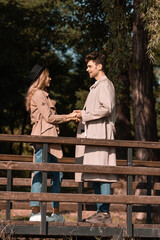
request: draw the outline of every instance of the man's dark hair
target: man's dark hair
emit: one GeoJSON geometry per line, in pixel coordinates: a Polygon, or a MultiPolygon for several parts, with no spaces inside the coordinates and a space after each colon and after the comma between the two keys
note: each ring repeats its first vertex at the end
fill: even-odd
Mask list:
{"type": "Polygon", "coordinates": [[[106,59],[105,55],[99,52],[93,51],[95,52],[92,52],[86,56],[85,61],[87,63],[91,60],[95,62],[97,64],[95,65],[102,64],[102,69],[104,72],[106,64],[106,59]]]}

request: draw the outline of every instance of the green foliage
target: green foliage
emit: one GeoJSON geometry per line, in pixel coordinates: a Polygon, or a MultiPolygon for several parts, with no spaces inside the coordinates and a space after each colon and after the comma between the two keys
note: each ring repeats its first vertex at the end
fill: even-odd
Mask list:
{"type": "MultiPolygon", "coordinates": [[[[15,1],[0,1],[1,16],[0,31],[4,33],[0,35],[0,63],[1,85],[1,101],[0,112],[1,116],[0,123],[0,131],[3,133],[20,134],[29,134],[31,129],[29,117],[25,110],[25,96],[27,89],[31,83],[27,80],[28,73],[35,63],[46,63],[49,67],[54,84],[54,90],[51,91],[51,95],[57,100],[57,109],[58,113],[70,112],[72,107],[68,105],[74,101],[70,96],[70,91],[74,85],[70,83],[70,75],[69,71],[72,67],[72,61],[71,57],[63,55],[64,60],[59,57],[59,51],[67,49],[66,43],[62,41],[58,42],[62,35],[60,30],[62,23],[59,9],[55,4],[54,6],[55,1],[30,1],[30,3],[25,1],[15,1]],[[66,83],[72,85],[69,89],[66,83]]],[[[18,146],[10,146],[10,153],[14,150],[17,154],[18,146]]]]}
{"type": "Polygon", "coordinates": [[[77,91],[76,90],[76,94],[75,92],[77,99],[77,101],[75,105],[76,107],[76,109],[82,109],[83,107],[88,94],[88,91],[80,89],[77,91]]]}
{"type": "MultiPolygon", "coordinates": [[[[96,50],[106,53],[107,59],[106,65],[107,71],[107,75],[114,83],[116,90],[117,103],[126,104],[130,109],[130,102],[126,102],[126,95],[130,92],[129,81],[129,65],[132,53],[132,36],[133,10],[133,5],[134,1],[130,0],[122,1],[98,0],[34,0],[4,0],[0,0],[1,19],[0,24],[0,82],[1,86],[0,125],[0,133],[23,134],[30,134],[31,128],[29,115],[25,109],[25,96],[30,83],[27,78],[29,72],[35,63],[46,63],[49,67],[52,80],[50,91],[50,96],[57,101],[57,112],[60,114],[68,113],[75,109],[82,109],[84,103],[88,92],[93,80],[89,78],[85,70],[86,66],[84,59],[87,53],[96,50]]],[[[149,38],[148,53],[151,59],[155,58],[155,64],[160,64],[159,25],[159,1],[155,1],[151,0],[147,1],[142,0],[140,7],[140,12],[145,23],[146,30],[149,38]]],[[[75,136],[76,132],[76,125],[74,122],[61,125],[61,135],[66,136],[75,136]]],[[[9,143],[5,149],[1,144],[2,151],[20,153],[19,145],[11,146],[9,143]]],[[[23,148],[23,153],[29,152],[29,149],[26,143],[23,148]]]]}
{"type": "Polygon", "coordinates": [[[132,24],[131,26],[132,20],[132,7],[133,7],[131,3],[133,1],[128,1],[127,5],[125,1],[113,1],[110,5],[110,1],[106,0],[108,1],[103,1],[103,6],[106,13],[106,22],[108,23],[109,27],[109,38],[107,42],[106,40],[105,47],[108,56],[107,61],[107,68],[108,76],[113,80],[116,87],[117,96],[118,95],[119,96],[123,90],[123,81],[121,81],[122,76],[127,74],[129,70],[129,62],[131,57],[132,37],[131,39],[132,24]]]}
{"type": "Polygon", "coordinates": [[[144,0],[140,2],[140,10],[141,16],[145,24],[145,30],[147,31],[148,39],[147,53],[151,61],[153,62],[156,60],[155,55],[155,51],[160,44],[160,5],[160,1],[158,0],[152,0],[146,1],[144,0]]]}

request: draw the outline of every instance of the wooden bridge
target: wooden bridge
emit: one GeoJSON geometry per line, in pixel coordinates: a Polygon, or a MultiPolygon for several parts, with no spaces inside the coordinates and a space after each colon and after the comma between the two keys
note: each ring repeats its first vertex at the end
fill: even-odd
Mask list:
{"type": "Polygon", "coordinates": [[[155,196],[152,192],[160,189],[160,182],[152,182],[152,176],[160,176],[160,162],[152,161],[137,161],[132,159],[132,150],[136,148],[153,149],[160,149],[160,142],[145,142],[133,141],[82,139],[62,137],[48,137],[34,136],[16,135],[0,134],[0,142],[39,143],[43,144],[43,163],[32,163],[32,156],[27,156],[0,154],[0,170],[6,173],[0,179],[0,210],[6,210],[6,218],[0,221],[0,225],[1,235],[10,234],[13,236],[31,237],[64,237],[68,236],[85,237],[93,236],[102,237],[109,237],[115,239],[129,238],[133,237],[148,238],[160,238],[160,224],[151,224],[151,213],[159,212],[160,208],[160,196],[155,196]],[[47,163],[47,159],[48,145],[52,143],[66,145],[81,145],[100,146],[128,148],[128,158],[125,160],[117,160],[117,167],[92,166],[88,165],[75,164],[75,158],[62,158],[58,164],[53,164],[47,163]],[[77,183],[73,179],[64,179],[61,187],[66,189],[59,194],[47,193],[47,186],[49,183],[46,173],[50,171],[74,172],[91,172],[122,175],[128,177],[126,182],[119,182],[110,184],[112,189],[125,187],[126,191],[123,195],[111,195],[107,196],[88,193],[89,183],[77,183]],[[126,212],[126,224],[93,224],[82,222],[82,211],[95,210],[94,206],[98,202],[111,203],[111,211],[121,211],[126,212]],[[68,222],[62,223],[46,222],[46,209],[49,209],[50,201],[59,201],[61,210],[77,211],[77,222],[68,222]],[[14,220],[10,217],[12,209],[29,209],[29,201],[36,200],[41,201],[42,222],[32,222],[21,220],[14,220]],[[42,185],[43,193],[30,193],[31,178],[14,177],[13,171],[29,171],[30,173],[35,170],[42,171],[43,180],[42,185]],[[133,223],[133,212],[147,212],[147,224],[137,224],[133,223]],[[147,183],[133,182],[133,176],[137,175],[147,176],[147,183]],[[133,191],[138,188],[147,188],[147,195],[135,196],[133,191]],[[18,190],[23,188],[25,189],[23,192],[18,190]]]}

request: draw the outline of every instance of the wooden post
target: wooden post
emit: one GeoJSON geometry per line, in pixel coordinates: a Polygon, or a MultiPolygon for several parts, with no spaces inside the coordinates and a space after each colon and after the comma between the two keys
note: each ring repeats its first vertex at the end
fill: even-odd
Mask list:
{"type": "MultiPolygon", "coordinates": [[[[127,204],[127,233],[129,237],[132,237],[133,233],[132,217],[132,206],[131,204],[127,204]]],[[[127,178],[127,195],[132,195],[132,175],[128,175],[127,178]]],[[[128,148],[128,166],[132,166],[132,148],[128,148]]]]}
{"type": "MultiPolygon", "coordinates": [[[[7,170],[7,191],[11,191],[12,187],[12,174],[11,170],[7,170]]],[[[10,220],[10,216],[11,202],[12,201],[8,200],[6,202],[6,220],[10,220]]]]}
{"type": "MultiPolygon", "coordinates": [[[[46,235],[47,233],[47,229],[46,214],[46,202],[42,202],[41,205],[41,224],[40,233],[46,235]]],[[[43,170],[42,175],[42,191],[43,193],[47,192],[47,172],[44,172],[43,170]]],[[[48,157],[48,144],[44,143],[43,146],[42,161],[43,163],[47,163],[48,157]]]]}
{"type": "MultiPolygon", "coordinates": [[[[150,196],[151,196],[151,179],[152,177],[151,176],[147,176],[147,195],[150,196]]],[[[147,207],[147,224],[150,224],[151,222],[151,205],[148,204],[147,207]]]]}
{"type": "MultiPolygon", "coordinates": [[[[78,222],[81,222],[82,220],[82,203],[78,203],[78,222]]],[[[83,182],[79,182],[78,185],[78,193],[82,193],[83,191],[83,182]]]]}

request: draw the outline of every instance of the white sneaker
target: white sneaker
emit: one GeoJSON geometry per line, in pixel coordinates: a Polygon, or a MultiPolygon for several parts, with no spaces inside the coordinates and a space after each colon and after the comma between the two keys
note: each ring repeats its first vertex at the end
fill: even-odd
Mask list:
{"type": "MultiPolygon", "coordinates": [[[[30,221],[41,221],[41,212],[40,212],[36,214],[31,213],[29,220],[30,221]]],[[[47,222],[54,221],[52,217],[46,216],[46,220],[47,222]]]]}
{"type": "Polygon", "coordinates": [[[51,221],[58,222],[65,222],[65,220],[62,214],[56,215],[58,214],[53,213],[52,212],[51,217],[53,220],[51,221]]]}

